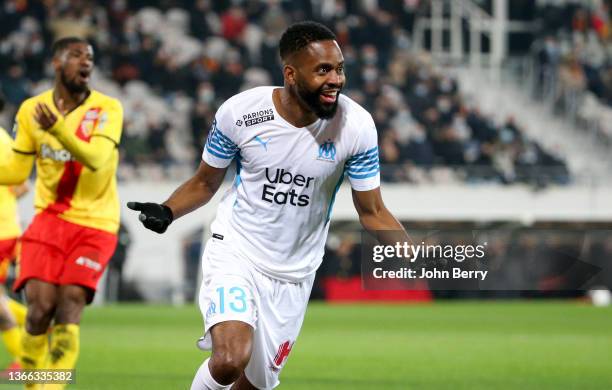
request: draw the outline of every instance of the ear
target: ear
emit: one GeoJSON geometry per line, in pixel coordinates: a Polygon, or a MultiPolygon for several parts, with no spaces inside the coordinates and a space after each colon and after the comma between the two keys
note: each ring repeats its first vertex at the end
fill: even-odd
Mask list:
{"type": "Polygon", "coordinates": [[[296,69],[291,65],[285,64],[283,67],[283,73],[285,82],[289,85],[295,85],[296,83],[295,79],[296,69]]]}

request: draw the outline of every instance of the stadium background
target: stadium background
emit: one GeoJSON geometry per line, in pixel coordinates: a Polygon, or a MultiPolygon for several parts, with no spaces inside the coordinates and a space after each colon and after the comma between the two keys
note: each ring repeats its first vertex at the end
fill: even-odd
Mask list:
{"type": "MultiPolygon", "coordinates": [[[[612,161],[612,54],[609,1],[464,0],[246,1],[46,1],[6,0],[0,7],[0,90],[7,104],[0,116],[0,126],[10,129],[17,106],[26,98],[52,86],[47,58],[52,41],[66,35],[86,36],[94,46],[97,68],[91,85],[121,100],[126,110],[119,176],[123,224],[119,247],[95,304],[84,316],[82,359],[76,388],[185,388],[203,356],[192,346],[201,331],[200,315],[192,303],[196,290],[202,239],[214,214],[215,202],[175,223],[161,239],[142,228],[125,207],[126,200],[161,201],[195,169],[216,108],[231,95],[256,85],[282,84],[276,45],[281,33],[292,21],[314,18],[335,30],[346,60],[347,84],[343,92],[370,110],[378,127],[384,201],[410,232],[459,232],[470,236],[476,230],[496,239],[495,251],[515,270],[492,291],[365,291],[361,290],[359,233],[348,186],[341,189],[336,202],[326,258],[320,271],[302,335],[280,380],[290,388],[611,388],[612,314],[609,308],[590,308],[587,290],[611,287],[612,161]],[[538,267],[544,255],[582,259],[602,269],[578,290],[564,285],[571,267],[538,267]],[[533,275],[527,289],[518,282],[533,275]]],[[[33,213],[31,195],[20,203],[23,225],[27,224],[33,213]]]]}

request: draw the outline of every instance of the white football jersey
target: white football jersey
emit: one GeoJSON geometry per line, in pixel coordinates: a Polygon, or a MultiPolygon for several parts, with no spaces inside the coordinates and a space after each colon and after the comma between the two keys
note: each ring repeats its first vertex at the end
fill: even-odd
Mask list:
{"type": "Polygon", "coordinates": [[[203,161],[214,167],[225,168],[235,159],[237,163],[237,173],[232,187],[224,195],[212,226],[212,233],[221,235],[230,242],[263,273],[277,279],[294,282],[301,281],[316,271],[321,263],[335,197],[346,173],[354,191],[365,191],[377,188],[380,183],[377,134],[372,117],[366,110],[344,95],[339,95],[338,109],[334,117],[327,120],[319,119],[307,127],[296,128],[278,114],[272,100],[273,90],[279,87],[258,87],[238,94],[229,99],[218,109],[203,152],[203,161]]]}

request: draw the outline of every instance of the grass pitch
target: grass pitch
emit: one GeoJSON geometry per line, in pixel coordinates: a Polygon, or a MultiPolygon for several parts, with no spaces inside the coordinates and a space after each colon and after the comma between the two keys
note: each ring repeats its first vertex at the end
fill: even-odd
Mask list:
{"type": "MultiPolygon", "coordinates": [[[[612,389],[612,308],[596,308],[580,302],[459,302],[418,305],[332,305],[317,303],[310,305],[302,332],[281,375],[281,388],[292,389],[603,389],[612,389]]],[[[76,374],[77,384],[68,388],[73,390],[124,389],[169,390],[188,389],[193,375],[206,355],[194,346],[202,331],[200,315],[196,307],[173,308],[164,306],[121,305],[87,308],[82,325],[81,355],[76,374]]],[[[0,362],[10,362],[2,349],[0,362]]],[[[20,387],[0,385],[0,390],[20,387]]]]}

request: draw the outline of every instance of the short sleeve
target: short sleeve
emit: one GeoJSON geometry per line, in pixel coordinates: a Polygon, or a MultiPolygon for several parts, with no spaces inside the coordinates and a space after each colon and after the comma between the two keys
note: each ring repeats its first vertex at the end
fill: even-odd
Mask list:
{"type": "Polygon", "coordinates": [[[377,138],[377,134],[374,122],[370,117],[365,126],[361,132],[355,149],[345,164],[345,170],[350,182],[352,188],[357,191],[367,191],[372,190],[380,186],[380,177],[379,158],[377,138]]]}
{"type": "Polygon", "coordinates": [[[226,105],[222,105],[217,112],[208,135],[202,156],[203,161],[215,168],[225,168],[229,166],[234,158],[237,154],[239,149],[237,145],[236,136],[234,129],[234,125],[233,118],[229,109],[226,105]]]}
{"type": "Polygon", "coordinates": [[[34,115],[28,108],[27,104],[22,104],[17,113],[13,130],[15,139],[13,145],[13,150],[22,154],[36,154],[36,144],[35,140],[32,136],[29,126],[30,120],[32,119],[28,117],[34,115]]]}
{"type": "Polygon", "coordinates": [[[100,115],[100,119],[98,124],[91,136],[101,136],[109,139],[117,145],[119,145],[123,127],[123,109],[121,103],[115,99],[111,99],[108,104],[103,105],[100,115]]]}

